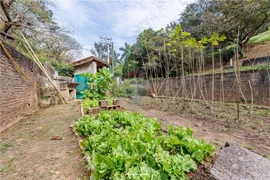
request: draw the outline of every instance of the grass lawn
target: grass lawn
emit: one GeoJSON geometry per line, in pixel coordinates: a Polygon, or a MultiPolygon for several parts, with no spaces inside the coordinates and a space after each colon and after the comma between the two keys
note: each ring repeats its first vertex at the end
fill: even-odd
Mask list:
{"type": "Polygon", "coordinates": [[[253,44],[257,43],[261,43],[266,41],[270,41],[270,30],[269,30],[265,32],[264,32],[252,37],[249,41],[249,43],[253,44]]]}

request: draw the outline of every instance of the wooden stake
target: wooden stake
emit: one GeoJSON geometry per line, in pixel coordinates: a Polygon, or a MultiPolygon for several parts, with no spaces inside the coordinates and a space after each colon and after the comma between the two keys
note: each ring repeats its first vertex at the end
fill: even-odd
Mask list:
{"type": "Polygon", "coordinates": [[[47,77],[52,84],[56,91],[57,91],[58,95],[60,98],[63,104],[66,104],[67,102],[67,101],[63,96],[54,83],[48,74],[46,70],[40,62],[38,58],[31,47],[24,35],[21,33],[22,36],[26,43],[28,47],[29,48],[26,48],[30,54],[33,58],[33,59],[35,62],[47,77]]]}

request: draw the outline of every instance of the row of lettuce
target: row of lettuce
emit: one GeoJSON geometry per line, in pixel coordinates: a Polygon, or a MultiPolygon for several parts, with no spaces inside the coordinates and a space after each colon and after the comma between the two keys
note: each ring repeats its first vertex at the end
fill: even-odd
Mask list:
{"type": "Polygon", "coordinates": [[[147,118],[138,113],[118,111],[103,111],[97,115],[87,116],[83,116],[79,121],[74,124],[74,128],[79,135],[84,139],[81,144],[86,154],[90,155],[91,162],[95,169],[91,176],[92,179],[115,179],[119,180],[132,179],[143,179],[147,180],[153,179],[157,180],[176,179],[188,179],[186,173],[196,170],[198,163],[202,163],[214,154],[215,148],[213,145],[207,143],[203,140],[197,139],[193,137],[193,132],[190,128],[169,126],[167,132],[162,131],[160,123],[154,118],[147,118]]]}

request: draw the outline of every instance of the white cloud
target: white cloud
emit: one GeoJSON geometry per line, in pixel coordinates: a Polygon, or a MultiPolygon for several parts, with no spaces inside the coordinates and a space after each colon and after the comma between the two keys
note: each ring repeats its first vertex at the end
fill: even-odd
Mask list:
{"type": "MultiPolygon", "coordinates": [[[[136,41],[137,35],[145,29],[150,27],[156,30],[161,28],[165,28],[167,24],[178,19],[180,14],[183,12],[187,4],[194,2],[196,0],[55,0],[56,7],[54,10],[55,19],[61,26],[72,27],[74,32],[73,36],[83,45],[85,49],[90,49],[93,47],[94,41],[99,41],[99,37],[102,36],[112,37],[116,51],[120,47],[124,45],[124,42],[132,43],[136,41]]],[[[83,55],[84,56],[90,55],[89,50],[84,50],[83,55]]]]}
{"type": "Polygon", "coordinates": [[[71,0],[58,0],[56,1],[55,2],[56,7],[55,5],[56,10],[54,11],[55,13],[55,18],[57,22],[63,25],[70,25],[74,27],[78,26],[83,27],[87,27],[95,25],[94,21],[93,20],[94,15],[92,14],[96,13],[83,1],[71,0]]]}
{"type": "Polygon", "coordinates": [[[173,21],[177,20],[179,18],[179,14],[184,10],[187,4],[193,2],[193,0],[186,1],[174,0],[148,0],[142,1],[132,0],[127,3],[125,9],[120,9],[116,14],[116,23],[113,29],[115,33],[123,34],[126,36],[132,36],[136,35],[144,29],[150,27],[156,30],[162,28],[166,27],[166,25],[173,21]]]}

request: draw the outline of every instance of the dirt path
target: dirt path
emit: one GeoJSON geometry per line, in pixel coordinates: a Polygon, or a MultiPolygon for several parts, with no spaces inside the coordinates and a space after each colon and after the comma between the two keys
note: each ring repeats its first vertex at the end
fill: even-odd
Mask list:
{"type": "Polygon", "coordinates": [[[125,110],[139,112],[148,117],[155,117],[161,122],[162,126],[166,128],[169,125],[174,125],[181,126],[190,127],[194,130],[194,134],[196,137],[205,139],[207,142],[211,142],[216,144],[220,146],[224,145],[226,141],[230,142],[234,142],[233,138],[223,133],[213,133],[207,126],[203,126],[203,124],[197,123],[198,124],[193,124],[191,120],[182,117],[169,112],[162,111],[154,109],[147,109],[138,105],[131,103],[130,102],[126,100],[121,101],[124,108],[125,106],[125,110]]]}
{"type": "Polygon", "coordinates": [[[38,111],[38,112],[28,117],[1,135],[0,142],[0,179],[8,180],[21,179],[31,179],[35,180],[42,179],[88,179],[87,170],[86,172],[85,164],[78,145],[74,136],[70,128],[70,126],[75,120],[79,118],[79,103],[74,101],[66,105],[59,105],[38,111]],[[54,136],[60,136],[62,140],[50,140],[54,136]]]}

